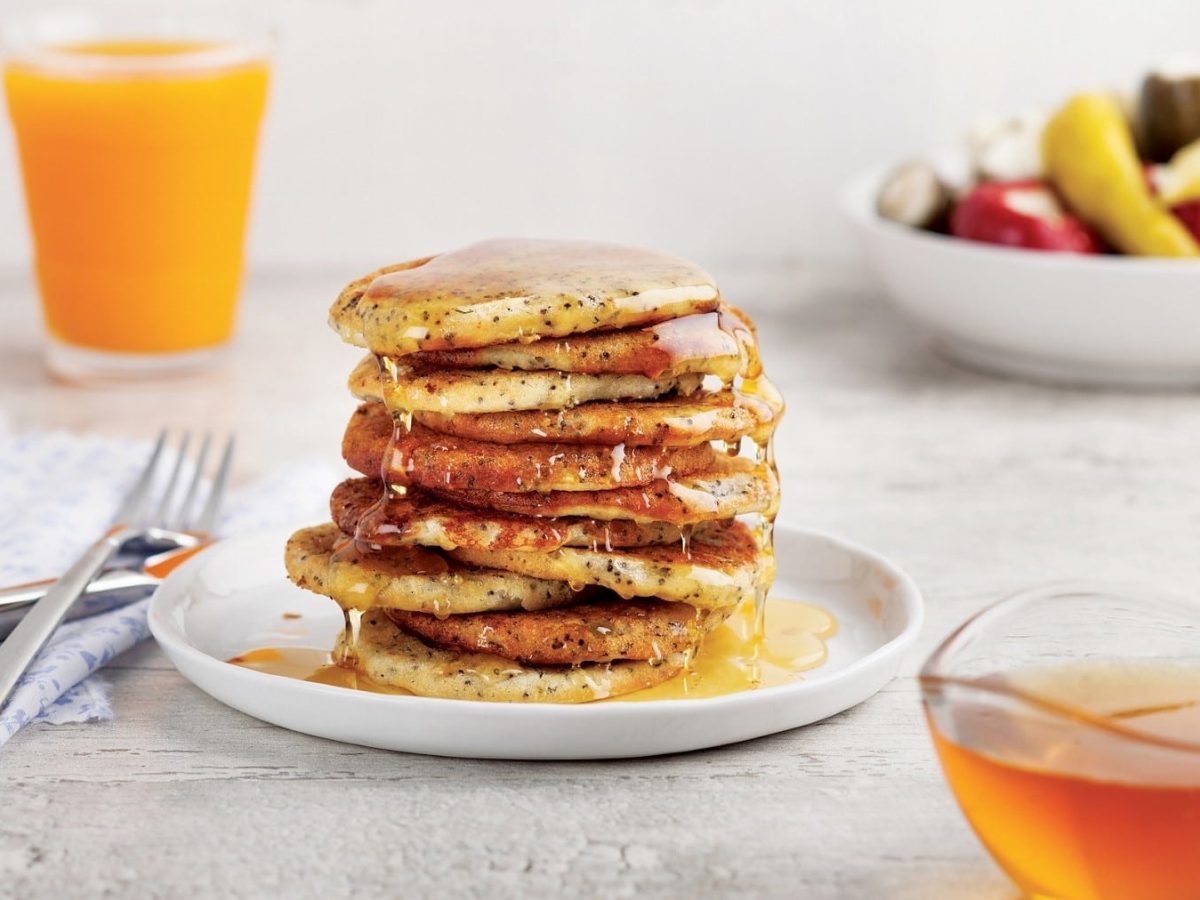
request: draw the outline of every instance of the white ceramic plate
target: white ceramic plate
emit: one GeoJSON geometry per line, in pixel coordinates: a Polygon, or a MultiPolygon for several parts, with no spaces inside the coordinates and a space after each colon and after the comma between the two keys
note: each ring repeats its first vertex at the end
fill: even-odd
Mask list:
{"type": "MultiPolygon", "coordinates": [[[[844,209],[859,235],[867,258],[895,303],[933,332],[939,346],[951,356],[978,368],[1039,380],[1096,385],[1148,387],[1200,386],[1200,261],[1048,253],[992,246],[925,232],[884,220],[875,212],[875,198],[889,167],[868,173],[851,183],[843,198],[844,209]]],[[[961,160],[944,156],[941,168],[959,170],[961,160]]]]}
{"type": "Polygon", "coordinates": [[[845,541],[781,524],[776,530],[779,571],[774,594],[823,606],[838,618],[839,633],[829,641],[830,660],[796,684],[705,699],[578,705],[485,703],[370,693],[276,676],[223,662],[245,651],[264,646],[331,647],[342,624],[342,614],[332,601],[294,587],[285,577],[281,560],[286,533],[274,533],[222,542],[175,570],[153,597],[149,619],[153,635],[183,675],[218,700],[259,719],[308,734],[379,748],[445,756],[522,759],[573,759],[634,757],[696,750],[764,736],[818,721],[866,700],[893,678],[920,628],[923,615],[921,595],[911,578],[888,560],[845,541]],[[284,612],[301,613],[300,619],[284,619],[284,612]]]}

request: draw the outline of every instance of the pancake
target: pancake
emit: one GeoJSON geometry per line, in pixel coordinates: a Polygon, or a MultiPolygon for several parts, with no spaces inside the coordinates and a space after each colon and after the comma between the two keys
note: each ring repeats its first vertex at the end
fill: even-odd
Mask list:
{"type": "Polygon", "coordinates": [[[783,414],[783,402],[775,388],[764,378],[758,378],[754,394],[739,386],[717,392],[701,392],[688,397],[668,397],[647,401],[594,402],[559,411],[534,410],[484,414],[415,412],[414,421],[440,432],[470,439],[495,442],[534,442],[640,446],[690,446],[711,441],[733,442],[747,436],[764,445],[783,414]]]}
{"type": "Polygon", "coordinates": [[[289,578],[300,587],[331,598],[345,609],[391,608],[442,615],[518,609],[538,609],[571,603],[578,594],[562,581],[552,581],[501,571],[493,571],[458,562],[436,551],[413,547],[396,547],[365,554],[332,523],[299,530],[290,537],[285,548],[285,565],[289,578]]]}
{"type": "Polygon", "coordinates": [[[339,331],[339,320],[353,318],[358,303],[364,293],[377,278],[393,273],[422,266],[429,262],[433,257],[427,256],[381,267],[351,282],[342,289],[330,312],[329,324],[334,331],[339,331]]]}
{"type": "Polygon", "coordinates": [[[339,637],[335,657],[343,653],[356,670],[377,683],[406,690],[418,695],[451,699],[514,702],[582,703],[620,695],[663,683],[683,671],[689,657],[687,653],[670,654],[658,662],[630,661],[564,666],[527,665],[487,653],[465,651],[432,645],[398,627],[379,609],[363,615],[357,641],[349,646],[345,634],[339,637]]]}
{"type": "Polygon", "coordinates": [[[709,275],[694,265],[661,252],[596,243],[536,240],[493,240],[393,268],[355,281],[342,292],[330,310],[330,323],[344,340],[383,355],[403,356],[418,351],[482,347],[533,338],[552,337],[644,325],[715,310],[719,304],[718,290],[709,275]]]}
{"type": "Polygon", "coordinates": [[[708,629],[708,617],[689,605],[651,600],[623,600],[613,599],[574,604],[566,607],[526,612],[500,612],[453,616],[443,619],[424,614],[387,610],[386,615],[405,630],[435,644],[464,650],[486,652],[524,663],[561,665],[622,660],[658,660],[675,653],[693,651],[708,629]]]}
{"type": "Polygon", "coordinates": [[[352,371],[348,384],[351,393],[360,399],[382,401],[392,410],[456,413],[488,413],[535,409],[564,409],[592,401],[655,398],[674,392],[685,396],[697,392],[703,385],[704,375],[688,374],[651,379],[641,375],[589,375],[545,370],[529,372],[498,369],[450,369],[419,371],[408,364],[387,359],[382,362],[393,369],[389,377],[381,378],[375,358],[367,356],[352,371]]]}
{"type": "Polygon", "coordinates": [[[536,517],[588,517],[602,521],[629,520],[641,523],[663,522],[684,525],[725,519],[749,513],[774,514],[778,506],[778,481],[770,469],[745,458],[733,458],[717,454],[713,468],[706,472],[655,481],[646,486],[598,491],[563,491],[512,493],[472,490],[450,492],[435,488],[433,492],[451,501],[476,507],[536,517]]]}
{"type": "Polygon", "coordinates": [[[718,609],[738,605],[774,574],[770,557],[762,553],[750,528],[740,521],[710,523],[694,531],[688,548],[675,544],[608,551],[567,547],[548,553],[459,549],[447,553],[451,558],[476,566],[503,570],[543,579],[562,581],[577,587],[592,585],[606,588],[623,597],[651,597],[690,604],[700,609],[718,609]]]}
{"type": "Polygon", "coordinates": [[[336,487],[331,498],[332,518],[342,533],[355,535],[361,542],[383,546],[403,546],[418,545],[453,549],[460,547],[490,550],[501,549],[549,551],[564,546],[600,548],[626,547],[675,542],[681,539],[680,528],[666,523],[598,522],[584,518],[545,519],[477,509],[448,502],[419,489],[412,489],[403,497],[390,494],[381,502],[384,489],[381,481],[363,478],[346,480],[336,487]]]}
{"type": "Polygon", "coordinates": [[[714,375],[729,383],[738,375],[752,377],[760,371],[752,326],[741,312],[724,305],[718,311],[670,320],[643,328],[602,332],[468,349],[423,352],[407,358],[417,369],[455,369],[492,367],[514,370],[550,370],[589,374],[639,374],[651,379],[690,373],[714,375]]]}
{"type": "Polygon", "coordinates": [[[668,474],[710,471],[719,455],[710,445],[680,448],[639,447],[538,444],[508,444],[473,441],[431,431],[417,424],[410,431],[397,433],[391,445],[392,417],[378,404],[364,404],[352,415],[343,438],[343,456],[351,467],[367,476],[377,475],[392,484],[454,490],[481,490],[507,492],[538,491],[588,491],[645,485],[668,474]]]}

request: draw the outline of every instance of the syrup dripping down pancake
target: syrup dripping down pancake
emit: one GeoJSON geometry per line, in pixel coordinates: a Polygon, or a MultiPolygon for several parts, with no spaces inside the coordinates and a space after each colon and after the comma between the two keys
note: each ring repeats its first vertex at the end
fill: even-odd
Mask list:
{"type": "Polygon", "coordinates": [[[720,454],[708,445],[680,448],[635,447],[529,443],[508,444],[474,441],[434,432],[418,424],[392,437],[393,421],[380,404],[363,404],[349,420],[343,443],[343,456],[353,469],[367,475],[378,475],[389,483],[452,490],[479,490],[509,492],[536,491],[590,491],[647,485],[663,475],[711,471],[720,454]]]}
{"type": "Polygon", "coordinates": [[[669,320],[648,327],[585,334],[461,350],[429,351],[406,358],[417,372],[444,369],[496,368],[525,371],[542,370],[588,374],[641,375],[649,379],[693,373],[712,375],[727,383],[737,376],[754,377],[761,373],[752,325],[740,310],[723,305],[718,311],[669,320]]]}

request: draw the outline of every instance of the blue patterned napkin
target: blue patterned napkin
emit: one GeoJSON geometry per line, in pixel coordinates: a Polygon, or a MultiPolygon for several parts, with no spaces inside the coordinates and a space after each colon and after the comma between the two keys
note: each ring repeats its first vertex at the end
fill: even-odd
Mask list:
{"type": "MultiPolygon", "coordinates": [[[[16,433],[0,417],[0,586],[57,576],[107,527],[118,503],[143,466],[150,448],[146,443],[116,438],[79,435],[60,431],[28,431],[16,433]]],[[[28,670],[0,715],[0,746],[29,722],[55,724],[112,720],[113,710],[107,683],[95,672],[149,634],[146,622],[147,600],[61,626],[28,670]]],[[[231,492],[217,532],[223,536],[322,520],[328,516],[328,488],[341,477],[338,470],[323,460],[278,467],[263,479],[231,492]]]]}

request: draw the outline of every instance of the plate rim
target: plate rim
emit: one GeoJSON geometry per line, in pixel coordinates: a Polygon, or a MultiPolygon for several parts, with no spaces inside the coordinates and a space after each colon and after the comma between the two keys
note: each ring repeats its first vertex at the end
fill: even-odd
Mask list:
{"type": "MultiPolygon", "coordinates": [[[[821,530],[781,520],[775,525],[776,534],[791,533],[807,538],[827,541],[875,564],[896,581],[896,595],[907,619],[900,631],[878,647],[827,676],[706,698],[650,700],[624,704],[579,703],[575,704],[497,702],[356,691],[315,682],[302,682],[274,674],[241,667],[239,677],[248,677],[265,687],[280,687],[280,681],[296,682],[299,689],[330,697],[351,695],[356,703],[380,709],[436,709],[440,711],[526,719],[543,716],[585,718],[656,718],[665,713],[703,714],[728,705],[756,705],[817,688],[830,682],[851,679],[861,671],[902,655],[916,642],[925,621],[924,597],[912,576],[888,557],[862,545],[821,530]]],[[[167,576],[151,597],[148,613],[149,628],[159,646],[174,664],[173,653],[178,653],[215,673],[230,664],[203,651],[181,637],[163,633],[173,628],[163,607],[169,602],[167,598],[205,564],[203,552],[186,561],[167,576]]],[[[282,530],[270,529],[224,539],[214,544],[251,540],[273,534],[287,535],[282,530]]],[[[187,681],[193,680],[180,671],[187,681]]]]}

